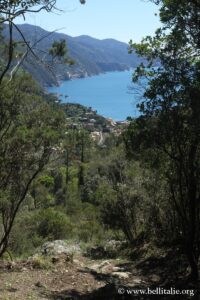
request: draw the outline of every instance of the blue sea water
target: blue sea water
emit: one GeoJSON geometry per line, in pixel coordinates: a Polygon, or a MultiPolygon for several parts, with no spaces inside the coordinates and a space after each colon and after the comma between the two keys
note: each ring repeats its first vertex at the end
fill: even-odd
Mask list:
{"type": "Polygon", "coordinates": [[[140,99],[138,95],[138,87],[131,82],[132,75],[132,71],[124,71],[122,72],[110,72],[103,74],[95,76],[67,81],[63,81],[59,87],[49,87],[47,92],[58,94],[60,99],[64,102],[79,103],[88,107],[92,107],[99,114],[113,119],[117,121],[124,120],[129,116],[135,117],[139,115],[138,108],[137,110],[136,105],[140,99]]]}

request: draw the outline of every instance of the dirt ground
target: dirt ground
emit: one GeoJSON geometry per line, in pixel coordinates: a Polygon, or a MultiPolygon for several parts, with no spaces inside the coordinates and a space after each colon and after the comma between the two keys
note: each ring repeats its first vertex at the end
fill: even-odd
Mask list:
{"type": "MultiPolygon", "coordinates": [[[[85,294],[101,287],[107,284],[103,281],[99,281],[89,272],[84,272],[84,267],[87,263],[87,260],[82,258],[76,258],[74,263],[69,262],[65,263],[55,264],[54,266],[43,269],[33,267],[28,265],[24,262],[19,262],[15,264],[1,266],[0,277],[0,300],[36,300],[56,299],[56,294],[61,293],[66,290],[71,291],[75,290],[80,294],[85,294]]],[[[61,296],[60,299],[64,299],[61,296]]]]}
{"type": "MultiPolygon", "coordinates": [[[[81,300],[114,300],[135,299],[139,300],[148,299],[190,299],[195,300],[200,299],[197,294],[193,297],[182,297],[144,296],[133,296],[122,294],[118,292],[118,288],[143,288],[161,286],[167,285],[162,280],[162,273],[166,272],[164,266],[154,261],[149,260],[143,261],[136,265],[130,261],[123,261],[118,259],[112,260],[93,260],[79,255],[74,257],[73,262],[55,258],[51,266],[43,264],[42,266],[29,261],[3,262],[0,263],[0,300],[81,300]]],[[[168,285],[170,286],[169,280],[168,285]]]]}
{"type": "Polygon", "coordinates": [[[136,285],[139,283],[144,285],[145,281],[143,279],[144,276],[137,276],[137,270],[132,268],[132,265],[125,261],[120,259],[112,260],[92,260],[79,255],[74,258],[73,262],[71,262],[60,259],[50,266],[45,267],[44,265],[41,267],[29,261],[20,261],[8,263],[1,263],[0,268],[0,300],[44,300],[48,299],[57,300],[62,300],[69,299],[73,300],[80,299],[100,299],[104,300],[117,299],[116,296],[121,297],[118,299],[125,299],[122,295],[118,295],[117,290],[117,286],[127,286],[135,283],[136,285]]]}

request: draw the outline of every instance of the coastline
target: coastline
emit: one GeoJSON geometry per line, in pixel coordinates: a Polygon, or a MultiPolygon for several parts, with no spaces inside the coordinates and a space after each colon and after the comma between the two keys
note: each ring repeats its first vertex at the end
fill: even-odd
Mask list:
{"type": "Polygon", "coordinates": [[[69,77],[65,77],[64,79],[57,79],[57,84],[47,85],[46,83],[44,86],[46,93],[48,88],[59,87],[65,82],[79,80],[87,78],[96,77],[105,74],[112,73],[125,72],[129,72],[134,70],[136,68],[132,67],[130,67],[123,70],[119,69],[121,70],[106,71],[97,73],[88,74],[86,71],[84,75],[80,74],[76,74],[76,73],[69,74],[69,77]]]}
{"type": "Polygon", "coordinates": [[[63,80],[59,82],[59,86],[46,87],[46,91],[49,93],[55,94],[60,100],[63,103],[69,103],[80,104],[86,107],[91,107],[95,110],[101,115],[106,118],[110,118],[116,121],[125,121],[129,117],[137,117],[139,114],[138,110],[136,107],[137,100],[134,96],[129,93],[129,86],[132,84],[131,79],[131,74],[134,68],[128,70],[122,71],[105,72],[97,75],[89,76],[85,77],[84,80],[79,80],[79,78],[75,78],[70,80],[63,80]]]}

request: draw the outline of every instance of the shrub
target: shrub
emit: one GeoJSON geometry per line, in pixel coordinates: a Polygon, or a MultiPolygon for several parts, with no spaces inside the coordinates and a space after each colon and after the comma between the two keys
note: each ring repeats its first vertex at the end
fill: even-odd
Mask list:
{"type": "Polygon", "coordinates": [[[38,221],[38,225],[37,230],[38,235],[44,238],[46,238],[50,240],[62,239],[67,238],[67,239],[71,237],[72,233],[72,225],[68,217],[63,213],[52,208],[50,208],[40,211],[40,212],[37,217],[38,221]]]}

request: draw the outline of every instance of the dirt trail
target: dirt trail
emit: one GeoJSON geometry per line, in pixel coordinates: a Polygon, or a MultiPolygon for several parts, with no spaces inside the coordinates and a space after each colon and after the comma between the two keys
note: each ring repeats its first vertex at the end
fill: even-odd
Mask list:
{"type": "MultiPolygon", "coordinates": [[[[87,259],[80,254],[75,256],[73,262],[67,261],[65,257],[53,258],[50,265],[43,265],[41,270],[41,264],[29,260],[10,263],[0,263],[0,300],[92,300],[119,300],[132,299],[136,300],[151,299],[175,299],[192,299],[187,297],[155,296],[138,296],[128,295],[124,292],[127,288],[134,289],[146,289],[149,287],[154,288],[158,286],[167,286],[161,279],[162,273],[166,272],[165,267],[160,265],[161,261],[150,260],[146,260],[136,264],[130,261],[123,261],[118,259],[98,260],[87,259]]],[[[192,300],[199,300],[198,296],[193,296],[192,300]]],[[[168,281],[169,286],[172,284],[168,281]]]]}
{"type": "MultiPolygon", "coordinates": [[[[61,260],[56,262],[52,266],[45,269],[39,269],[38,266],[34,266],[28,261],[20,261],[13,263],[2,263],[0,269],[0,300],[43,300],[50,299],[55,300],[74,299],[98,299],[98,296],[91,296],[102,289],[113,286],[115,284],[127,284],[141,282],[143,280],[139,278],[131,273],[130,270],[125,272],[124,268],[116,266],[123,262],[116,260],[90,260],[80,255],[75,257],[73,263],[61,260]]],[[[107,299],[102,296],[102,299],[109,300],[109,298],[107,299]]]]}

